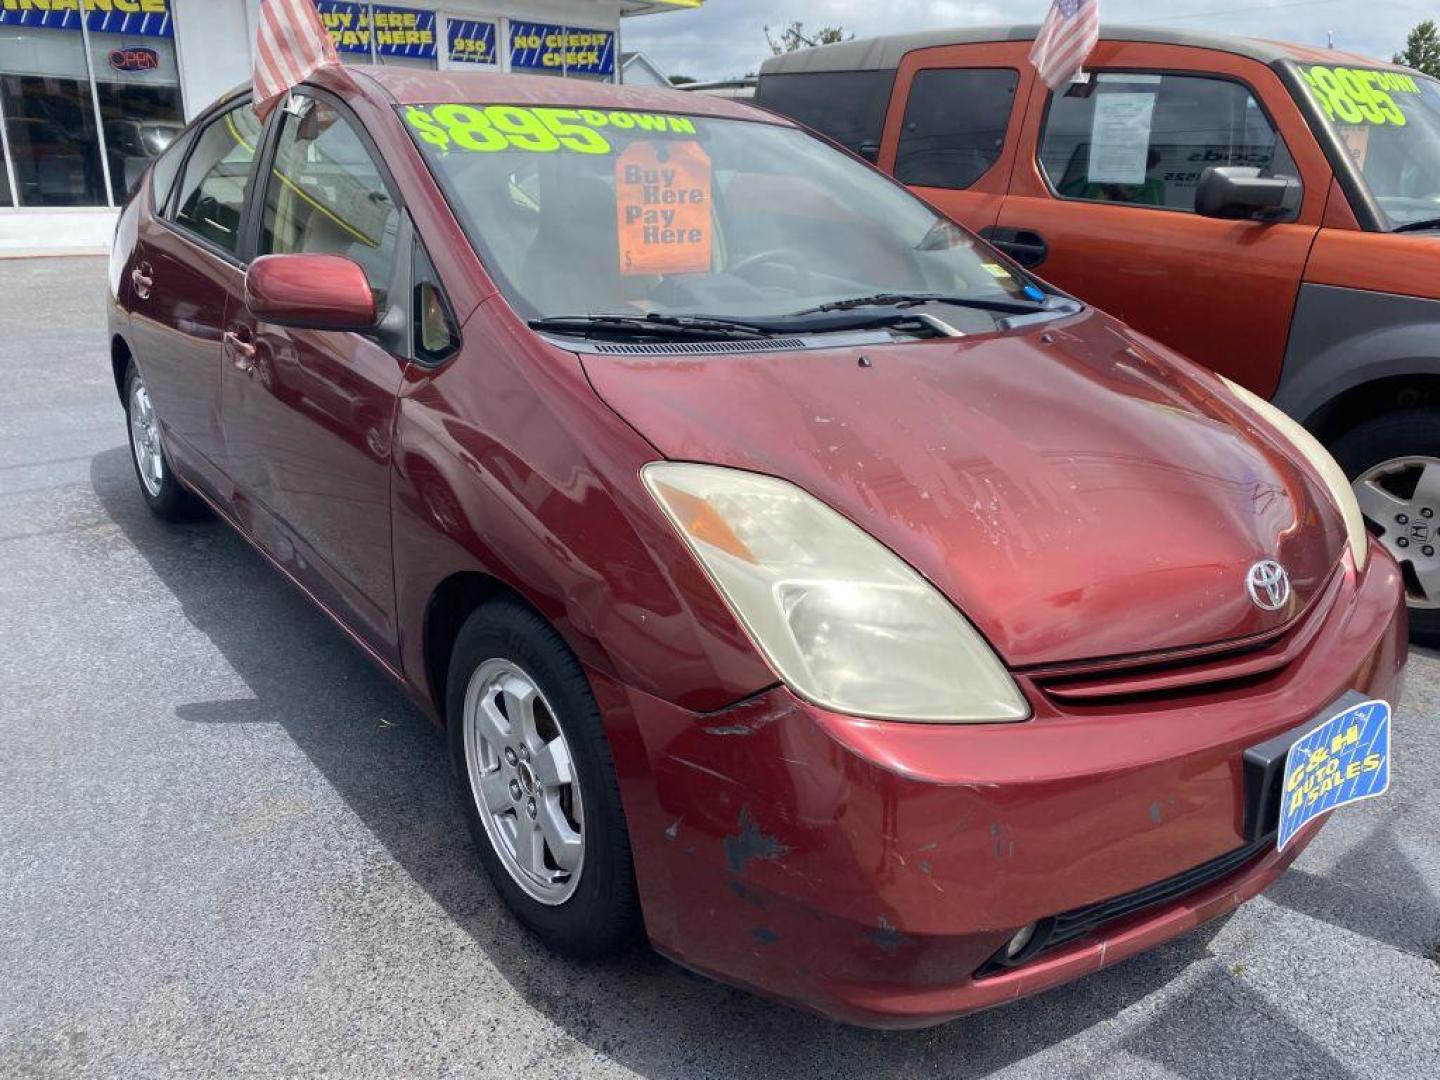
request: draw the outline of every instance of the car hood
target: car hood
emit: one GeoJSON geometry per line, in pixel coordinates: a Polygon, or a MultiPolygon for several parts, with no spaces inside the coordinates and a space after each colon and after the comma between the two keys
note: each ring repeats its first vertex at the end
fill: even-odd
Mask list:
{"type": "Polygon", "coordinates": [[[925,575],[969,617],[1010,665],[1018,667],[1133,654],[1222,642],[1274,630],[1293,618],[1319,593],[1345,546],[1344,525],[1320,482],[1269,432],[1219,395],[1215,378],[1095,311],[1036,332],[855,348],[692,357],[582,355],[585,369],[600,396],[668,458],[741,468],[790,480],[845,515],[925,575]],[[1279,611],[1263,611],[1249,596],[1246,573],[1258,561],[1272,557],[1289,570],[1293,596],[1279,611]]]}

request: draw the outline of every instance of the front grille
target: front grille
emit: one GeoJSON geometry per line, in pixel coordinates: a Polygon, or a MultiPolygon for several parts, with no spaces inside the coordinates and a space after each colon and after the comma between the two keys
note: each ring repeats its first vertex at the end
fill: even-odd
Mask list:
{"type": "Polygon", "coordinates": [[[1037,687],[1060,706],[1104,707],[1125,706],[1212,693],[1247,685],[1259,685],[1281,676],[1313,643],[1344,582],[1339,567],[1305,610],[1286,625],[1246,639],[1145,655],[1033,667],[1025,671],[1037,687]]]}
{"type": "Polygon", "coordinates": [[[977,970],[974,977],[981,978],[1021,967],[1038,957],[1064,945],[1082,939],[1115,922],[1145,910],[1178,900],[1240,870],[1259,857],[1274,844],[1275,836],[1271,835],[1184,872],[1125,894],[1072,910],[1041,920],[1029,944],[1014,958],[1006,958],[1004,948],[977,970]]]}

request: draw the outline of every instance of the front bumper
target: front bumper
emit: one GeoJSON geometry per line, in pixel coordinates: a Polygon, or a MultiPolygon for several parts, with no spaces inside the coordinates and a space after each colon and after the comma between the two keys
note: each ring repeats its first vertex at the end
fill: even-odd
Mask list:
{"type": "Polygon", "coordinates": [[[1407,646],[1401,581],[1394,563],[1378,551],[1365,575],[1350,574],[1301,656],[1264,683],[1212,688],[1144,706],[1059,708],[1028,684],[1037,717],[1016,725],[963,727],[869,721],[828,713],[778,687],[719,714],[692,714],[592,673],[615,756],[649,936],[658,950],[688,967],[843,1021],[879,1027],[920,1027],[1007,1002],[1099,969],[1225,913],[1272,884],[1323,824],[1317,821],[1281,854],[1268,844],[1196,888],[1110,921],[1014,969],[975,977],[1018,928],[1133,892],[1235,852],[1243,846],[1243,751],[1318,714],[1348,690],[1393,700],[1398,693],[1407,646]]]}

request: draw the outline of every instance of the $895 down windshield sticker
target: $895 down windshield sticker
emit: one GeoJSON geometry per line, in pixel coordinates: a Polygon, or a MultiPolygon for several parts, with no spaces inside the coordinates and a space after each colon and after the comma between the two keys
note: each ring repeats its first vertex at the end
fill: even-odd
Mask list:
{"type": "Polygon", "coordinates": [[[421,140],[442,151],[485,152],[516,150],[540,153],[563,151],[588,154],[608,154],[613,151],[605,129],[642,133],[696,135],[695,123],[687,116],[587,109],[493,105],[440,104],[423,108],[411,106],[404,110],[405,121],[421,140]]]}
{"type": "Polygon", "coordinates": [[[1407,117],[1392,95],[1417,95],[1422,92],[1412,76],[1397,72],[1314,65],[1300,70],[1329,118],[1343,124],[1355,124],[1407,126],[1407,117]]]}
{"type": "Polygon", "coordinates": [[[1277,846],[1281,851],[1313,818],[1343,805],[1380,795],[1388,789],[1390,778],[1391,705],[1381,700],[1372,700],[1343,711],[1313,729],[1289,748],[1284,771],[1277,846]]]}

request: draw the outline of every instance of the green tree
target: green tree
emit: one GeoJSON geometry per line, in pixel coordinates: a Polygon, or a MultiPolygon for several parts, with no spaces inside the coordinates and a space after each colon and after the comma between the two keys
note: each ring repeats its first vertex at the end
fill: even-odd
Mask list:
{"type": "Polygon", "coordinates": [[[1414,68],[1430,76],[1440,77],[1440,33],[1434,21],[1427,19],[1415,27],[1409,34],[1405,50],[1393,56],[1394,62],[1414,68]]]}
{"type": "Polygon", "coordinates": [[[678,74],[669,76],[670,85],[679,86],[694,83],[698,81],[695,77],[682,74],[678,74]]]}
{"type": "Polygon", "coordinates": [[[807,35],[804,31],[803,23],[799,21],[792,21],[780,31],[778,40],[772,35],[770,26],[766,25],[764,30],[768,45],[774,55],[780,55],[801,49],[853,39],[854,34],[847,34],[842,27],[822,27],[812,35],[807,35]]]}

